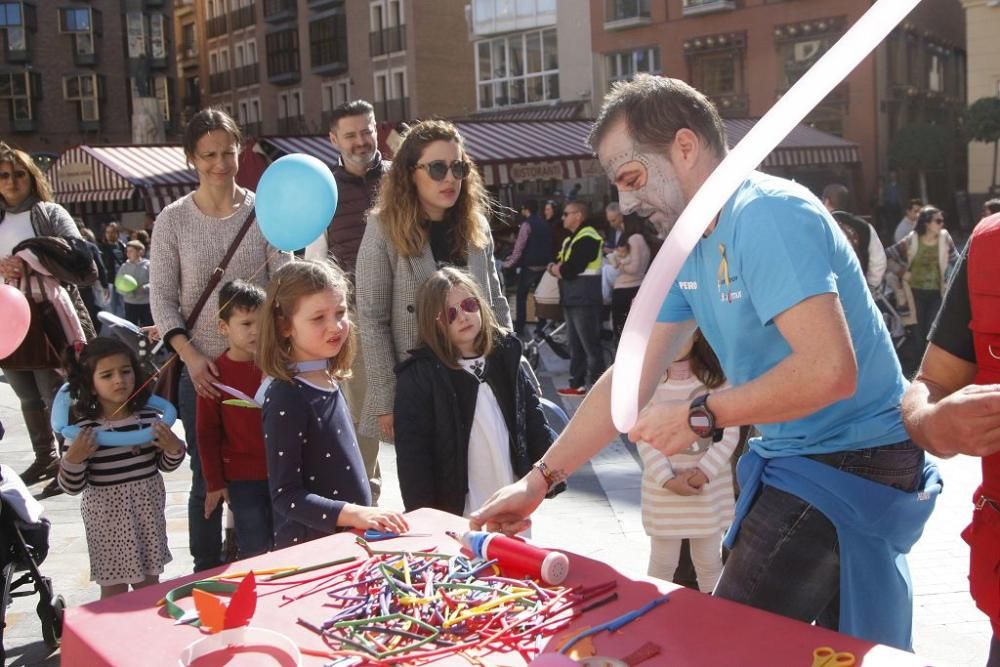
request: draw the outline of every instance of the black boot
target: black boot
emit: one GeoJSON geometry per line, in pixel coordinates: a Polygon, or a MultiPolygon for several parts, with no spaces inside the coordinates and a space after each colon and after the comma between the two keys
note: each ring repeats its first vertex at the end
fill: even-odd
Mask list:
{"type": "Polygon", "coordinates": [[[55,443],[47,410],[21,410],[30,437],[35,455],[35,460],[21,475],[22,480],[28,485],[33,484],[43,479],[54,477],[58,471],[58,457],[55,452],[55,443]]]}

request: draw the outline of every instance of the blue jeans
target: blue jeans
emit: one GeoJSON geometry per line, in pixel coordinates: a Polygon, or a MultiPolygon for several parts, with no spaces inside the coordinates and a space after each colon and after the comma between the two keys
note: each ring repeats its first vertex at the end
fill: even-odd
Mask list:
{"type": "MultiPolygon", "coordinates": [[[[836,630],[839,624],[840,561],[836,529],[825,515],[798,497],[765,485],[745,518],[714,595],[809,623],[836,630]]],[[[921,482],[925,454],[910,440],[892,445],[809,457],[840,470],[908,492],[915,491],[921,482]]]]}
{"type": "Polygon", "coordinates": [[[238,548],[238,558],[244,559],[270,551],[273,545],[273,531],[271,499],[267,479],[263,480],[231,480],[226,482],[230,506],[234,516],[236,537],[238,548]]]}
{"type": "Polygon", "coordinates": [[[189,538],[189,548],[194,561],[194,571],[199,571],[212,568],[222,564],[222,507],[221,502],[207,520],[204,516],[206,486],[201,467],[201,463],[197,448],[196,427],[196,406],[197,396],[186,367],[181,373],[178,394],[179,411],[185,432],[188,456],[192,472],[192,481],[188,504],[189,538]]]}
{"type": "Polygon", "coordinates": [[[521,267],[519,270],[516,295],[516,305],[514,325],[514,331],[518,336],[523,335],[526,322],[527,300],[529,292],[537,287],[538,283],[546,269],[532,269],[528,267],[521,267]]]}
{"type": "Polygon", "coordinates": [[[562,306],[563,315],[567,326],[567,334],[570,347],[570,386],[576,388],[595,384],[606,368],[603,347],[601,343],[601,319],[602,305],[562,306]]]}

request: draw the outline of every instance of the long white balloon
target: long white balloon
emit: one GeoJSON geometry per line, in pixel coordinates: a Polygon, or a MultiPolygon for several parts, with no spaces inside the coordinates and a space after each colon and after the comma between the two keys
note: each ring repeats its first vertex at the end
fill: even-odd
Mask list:
{"type": "Polygon", "coordinates": [[[639,381],[649,338],[662,304],[689,254],[711,221],[735,190],[789,132],[886,37],[921,0],[878,0],[792,87],[747,134],[712,173],[685,208],[650,268],[633,303],[617,350],[612,387],[612,418],[619,431],[627,432],[635,425],[639,410],[639,381]]]}

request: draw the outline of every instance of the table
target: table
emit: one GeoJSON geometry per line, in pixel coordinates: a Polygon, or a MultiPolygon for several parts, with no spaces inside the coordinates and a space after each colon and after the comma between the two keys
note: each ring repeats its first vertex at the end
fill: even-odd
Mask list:
{"type": "MultiPolygon", "coordinates": [[[[709,665],[812,665],[812,649],[823,645],[855,654],[858,665],[903,667],[927,664],[914,655],[816,627],[656,580],[631,580],[601,562],[570,553],[570,574],[564,586],[589,585],[614,579],[618,581],[619,600],[584,614],[572,627],[592,627],[637,608],[663,593],[671,592],[670,601],[628,625],[615,635],[603,633],[592,638],[599,655],[622,658],[650,640],[658,644],[663,652],[642,665],[702,666],[709,665]]],[[[112,598],[66,610],[62,643],[62,664],[69,667],[176,665],[182,649],[203,636],[198,628],[177,624],[156,603],[170,590],[182,584],[222,573],[287,566],[306,566],[343,556],[364,554],[352,533],[342,533],[112,598]]],[[[282,632],[304,648],[323,649],[323,644],[313,633],[295,623],[298,616],[319,621],[329,617],[331,610],[321,608],[326,596],[320,593],[278,609],[279,596],[260,596],[252,625],[282,632]]],[[[406,515],[412,532],[431,533],[430,537],[398,538],[377,543],[379,549],[429,549],[458,554],[461,545],[444,535],[445,530],[462,531],[468,528],[467,519],[423,508],[406,515]]],[[[500,666],[525,665],[518,654],[502,654],[489,658],[485,664],[500,666]]],[[[303,655],[303,665],[320,667],[326,660],[303,655]]],[[[469,665],[465,659],[454,658],[440,664],[469,665]]],[[[545,651],[557,650],[552,639],[545,651]]],[[[540,546],[558,548],[537,540],[540,546]]]]}

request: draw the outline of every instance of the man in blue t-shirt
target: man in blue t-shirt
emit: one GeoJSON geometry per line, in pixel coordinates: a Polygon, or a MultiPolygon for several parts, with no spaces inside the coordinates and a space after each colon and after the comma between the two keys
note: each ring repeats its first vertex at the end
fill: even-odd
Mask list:
{"type": "MultiPolygon", "coordinates": [[[[751,443],[752,450],[766,461],[780,457],[804,457],[910,493],[922,480],[923,454],[908,438],[898,410],[905,385],[887,330],[869,294],[858,260],[833,219],[817,198],[798,184],[755,172],[731,196],[690,255],[664,303],[648,344],[642,378],[625,378],[628,382],[640,381],[640,402],[645,405],[669,364],[697,325],[716,352],[733,387],[687,401],[649,403],[641,412],[629,439],[646,441],[668,455],[684,450],[699,437],[729,426],[755,424],[763,436],[751,443]]],[[[603,167],[619,191],[622,210],[646,216],[660,226],[669,227],[726,154],[725,129],[716,109],[703,95],[681,81],[644,75],[613,87],[590,136],[603,167]]],[[[745,517],[715,595],[836,629],[841,595],[837,530],[826,516],[801,498],[764,484],[745,517]]],[[[530,475],[502,490],[472,517],[472,523],[508,531],[521,529],[550,486],[561,481],[617,435],[610,417],[611,370],[593,387],[574,419],[530,475]]]]}

